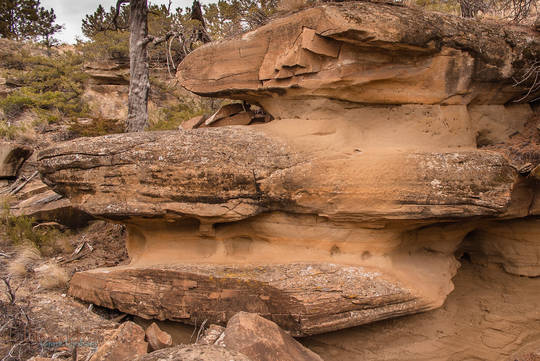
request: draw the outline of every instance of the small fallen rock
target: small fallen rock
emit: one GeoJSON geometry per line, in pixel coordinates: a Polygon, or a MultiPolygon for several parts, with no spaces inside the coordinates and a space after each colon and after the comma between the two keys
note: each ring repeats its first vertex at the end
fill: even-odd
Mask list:
{"type": "Polygon", "coordinates": [[[216,344],[216,341],[218,341],[222,335],[225,330],[225,328],[221,326],[213,324],[212,324],[205,330],[203,335],[197,343],[203,345],[211,345],[216,344]]]}
{"type": "Polygon", "coordinates": [[[199,115],[183,122],[181,124],[179,127],[179,130],[188,130],[198,128],[206,119],[207,118],[203,115],[199,115]]]}
{"type": "Polygon", "coordinates": [[[125,360],[134,360],[138,357],[147,353],[148,344],[145,340],[145,333],[143,329],[135,323],[129,321],[124,323],[116,330],[112,336],[103,343],[89,361],[111,361],[116,360],[120,361],[125,360]]]}
{"type": "Polygon", "coordinates": [[[227,349],[223,347],[212,345],[182,345],[152,352],[137,359],[137,361],[217,361],[252,361],[246,356],[236,351],[227,349]]]}
{"type": "Polygon", "coordinates": [[[230,319],[225,330],[222,342],[226,348],[243,353],[254,361],[322,361],[322,359],[316,354],[302,345],[273,322],[253,313],[239,312],[230,319]]]}
{"type": "Polygon", "coordinates": [[[230,117],[243,111],[246,111],[245,107],[239,103],[228,104],[223,106],[217,111],[207,119],[205,120],[204,125],[208,126],[217,121],[224,118],[230,117]]]}
{"type": "Polygon", "coordinates": [[[146,330],[146,339],[151,349],[154,351],[173,346],[172,345],[172,338],[170,334],[161,330],[158,325],[154,321],[146,330]]]}

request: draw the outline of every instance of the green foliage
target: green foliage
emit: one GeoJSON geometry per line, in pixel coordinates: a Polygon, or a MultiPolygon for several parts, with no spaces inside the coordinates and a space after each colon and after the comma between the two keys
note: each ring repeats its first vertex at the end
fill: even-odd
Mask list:
{"type": "MultiPolygon", "coordinates": [[[[220,0],[216,3],[204,5],[204,20],[208,32],[213,40],[220,39],[255,28],[263,24],[276,10],[278,0],[220,0]]],[[[97,9],[91,14],[86,15],[82,25],[83,34],[90,40],[79,44],[86,58],[97,60],[103,60],[108,58],[125,57],[129,56],[129,32],[127,28],[129,16],[129,8],[125,6],[121,8],[118,20],[121,29],[114,30],[113,19],[116,10],[112,6],[108,12],[100,4],[97,9]]],[[[173,10],[166,6],[150,4],[148,11],[148,24],[149,34],[155,37],[160,37],[171,31],[177,34],[183,34],[175,40],[182,40],[181,37],[193,39],[201,25],[199,20],[192,20],[192,8],[177,8],[173,10]]],[[[184,43],[176,41],[165,43],[158,47],[148,47],[148,54],[151,66],[156,67],[167,63],[166,56],[169,44],[174,63],[178,64],[185,55],[201,44],[201,41],[191,41],[184,43]]]]}
{"type": "MultiPolygon", "coordinates": [[[[100,4],[94,13],[86,15],[82,22],[82,33],[87,37],[91,39],[95,37],[98,34],[108,29],[114,29],[114,24],[113,22],[116,9],[112,6],[109,11],[106,11],[102,5],[100,4]]],[[[129,22],[129,5],[122,5],[119,10],[120,10],[117,18],[116,23],[120,29],[127,29],[129,22]]]]}
{"type": "Polygon", "coordinates": [[[209,112],[209,107],[206,107],[203,102],[197,102],[194,100],[185,99],[178,104],[171,106],[158,109],[157,114],[153,117],[151,117],[149,130],[153,131],[156,130],[172,130],[177,129],[182,122],[190,119],[196,116],[204,114],[209,112]]]}
{"type": "Polygon", "coordinates": [[[54,34],[61,30],[62,26],[55,24],[56,16],[53,9],[48,10],[41,6],[40,0],[2,0],[0,3],[0,37],[20,40],[40,38],[47,47],[51,46],[55,43],[54,34]]]}
{"type": "Polygon", "coordinates": [[[93,119],[88,119],[88,122],[83,124],[80,122],[75,121],[71,121],[70,126],[70,130],[76,135],[82,137],[92,137],[110,134],[121,133],[124,131],[124,126],[123,122],[119,121],[115,121],[108,119],[97,118],[93,119]]]}
{"type": "Polygon", "coordinates": [[[208,31],[212,39],[219,39],[254,29],[264,24],[269,17],[277,11],[278,0],[217,0],[219,2],[203,5],[204,13],[208,31]]]}
{"type": "Polygon", "coordinates": [[[35,31],[36,35],[41,38],[41,43],[48,48],[58,44],[60,42],[54,38],[54,34],[55,34],[64,28],[62,25],[55,24],[56,16],[53,9],[47,10],[42,7],[40,7],[38,11],[38,20],[34,23],[35,31]]]}
{"type": "Polygon", "coordinates": [[[96,61],[100,61],[110,59],[116,59],[129,58],[129,31],[110,31],[99,32],[94,35],[90,40],[85,42],[79,41],[78,47],[82,52],[85,59],[96,61]]]}
{"type": "Polygon", "coordinates": [[[42,229],[35,229],[34,224],[35,222],[33,218],[25,216],[16,216],[11,213],[9,203],[3,199],[2,212],[0,219],[0,228],[9,241],[16,245],[30,244],[40,250],[44,247],[48,247],[59,235],[59,231],[44,228],[42,229]]]}
{"type": "MultiPolygon", "coordinates": [[[[86,15],[82,24],[82,32],[90,40],[86,41],[80,41],[78,45],[86,58],[98,61],[114,58],[129,58],[129,29],[127,29],[129,22],[129,6],[122,6],[117,20],[118,28],[115,29],[113,22],[115,12],[115,8],[112,6],[108,12],[100,4],[94,13],[86,15]]],[[[159,5],[150,4],[148,14],[148,25],[149,33],[155,36],[161,36],[167,33],[178,20],[177,15],[164,5],[159,5]]],[[[160,48],[151,47],[148,49],[149,57],[151,64],[166,63],[166,53],[165,49],[166,43],[160,48]]],[[[173,53],[179,50],[177,45],[172,47],[173,53]]]]}
{"type": "Polygon", "coordinates": [[[32,110],[39,115],[42,120],[52,123],[62,117],[75,117],[84,116],[89,109],[82,100],[83,87],[86,76],[82,69],[82,56],[70,52],[49,57],[37,56],[30,56],[22,52],[13,56],[12,63],[17,63],[19,57],[24,59],[18,68],[8,70],[5,75],[9,82],[20,86],[0,101],[0,108],[3,112],[6,121],[10,121],[26,110],[32,110]]]}

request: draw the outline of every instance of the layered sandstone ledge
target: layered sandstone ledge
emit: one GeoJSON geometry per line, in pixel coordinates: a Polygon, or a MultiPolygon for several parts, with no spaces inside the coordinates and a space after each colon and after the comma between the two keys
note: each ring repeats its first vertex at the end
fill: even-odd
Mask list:
{"type": "MultiPolygon", "coordinates": [[[[538,37],[521,28],[512,29],[399,7],[358,2],[318,7],[292,14],[235,39],[205,45],[186,57],[177,74],[183,86],[196,93],[245,100],[263,107],[276,120],[264,124],[163,132],[113,135],[65,142],[40,153],[40,171],[45,182],[89,214],[126,224],[129,232],[127,247],[132,261],[128,266],[79,273],[71,280],[70,293],[84,300],[145,317],[198,323],[205,319],[223,324],[236,311],[258,312],[298,336],[314,334],[439,307],[453,288],[451,280],[459,265],[454,254],[461,252],[500,264],[510,273],[528,276],[540,276],[540,205],[536,172],[522,171],[519,157],[511,159],[484,146],[503,147],[517,132],[524,132],[533,113],[529,105],[512,103],[523,91],[511,83],[537,57],[540,50],[538,37]]],[[[528,153],[529,160],[536,163],[540,155],[528,153]]]]}

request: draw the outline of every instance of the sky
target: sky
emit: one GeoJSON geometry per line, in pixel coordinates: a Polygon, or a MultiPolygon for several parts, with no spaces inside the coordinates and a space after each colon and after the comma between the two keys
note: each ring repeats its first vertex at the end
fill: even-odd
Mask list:
{"type": "MultiPolygon", "coordinates": [[[[56,35],[59,40],[66,43],[75,43],[76,37],[83,38],[81,28],[82,19],[88,14],[93,13],[100,3],[106,9],[108,9],[116,4],[116,0],[41,0],[41,5],[47,9],[53,8],[57,17],[55,22],[66,27],[64,30],[56,35]]],[[[184,7],[191,6],[193,0],[173,0],[171,8],[184,7]]],[[[151,4],[168,4],[168,0],[152,0],[151,4]]],[[[201,1],[201,3],[209,3],[214,1],[201,1]]]]}

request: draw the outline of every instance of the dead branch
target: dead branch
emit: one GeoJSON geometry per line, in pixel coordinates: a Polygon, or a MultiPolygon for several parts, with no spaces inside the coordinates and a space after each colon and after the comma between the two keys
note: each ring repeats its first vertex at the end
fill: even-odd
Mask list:
{"type": "Polygon", "coordinates": [[[37,171],[35,171],[31,176],[27,178],[19,185],[8,193],[11,195],[13,195],[17,193],[22,189],[24,188],[26,184],[32,180],[39,172],[37,171]]]}
{"type": "Polygon", "coordinates": [[[198,343],[200,339],[201,335],[204,330],[205,326],[207,322],[207,319],[205,319],[202,323],[199,329],[195,343],[198,343]]]}
{"type": "MultiPolygon", "coordinates": [[[[513,102],[521,102],[525,100],[535,93],[540,90],[540,62],[536,61],[538,62],[533,63],[521,78],[522,79],[514,79],[513,87],[523,86],[529,84],[527,87],[528,89],[525,95],[518,99],[513,102]]],[[[528,101],[533,102],[540,98],[536,98],[528,101]]]]}
{"type": "Polygon", "coordinates": [[[122,5],[131,1],[127,0],[117,0],[116,6],[115,8],[115,12],[112,23],[113,23],[114,29],[110,29],[113,30],[124,30],[128,28],[127,26],[123,27],[118,25],[118,18],[120,14],[120,10],[122,5]]]}
{"type": "Polygon", "coordinates": [[[18,287],[15,289],[12,288],[11,283],[11,275],[7,275],[9,276],[4,276],[0,278],[3,282],[6,288],[6,293],[8,297],[9,303],[14,306],[16,299],[16,292],[18,289],[18,287]]]}

